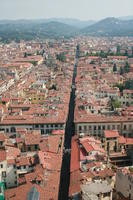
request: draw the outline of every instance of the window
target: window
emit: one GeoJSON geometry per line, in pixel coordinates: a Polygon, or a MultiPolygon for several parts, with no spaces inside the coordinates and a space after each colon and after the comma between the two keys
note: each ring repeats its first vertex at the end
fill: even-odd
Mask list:
{"type": "Polygon", "coordinates": [[[98,129],[96,128],[98,127],[94,126],[94,130],[98,129]]]}
{"type": "Polygon", "coordinates": [[[79,131],[83,130],[82,129],[81,125],[80,127],[79,125],[79,131]]]}
{"type": "Polygon", "coordinates": [[[98,126],[98,130],[101,130],[101,126],[98,126]]]}
{"type": "Polygon", "coordinates": [[[39,128],[39,125],[37,124],[36,123],[35,128],[39,128]]]}
{"type": "Polygon", "coordinates": [[[130,123],[129,128],[130,131],[132,129],[132,125],[130,123]]]}
{"type": "Polygon", "coordinates": [[[41,133],[42,135],[45,134],[43,129],[41,129],[41,133]]]}
{"type": "Polygon", "coordinates": [[[112,129],[114,130],[115,129],[115,125],[112,125],[112,129]]]}
{"type": "Polygon", "coordinates": [[[14,181],[14,184],[17,185],[17,181],[14,181]]]}
{"type": "Polygon", "coordinates": [[[86,125],[85,127],[84,125],[84,131],[88,130],[87,129],[86,125]]]}
{"type": "Polygon", "coordinates": [[[107,129],[110,130],[110,125],[109,126],[108,124],[107,129]]]}
{"type": "Polygon", "coordinates": [[[125,126],[124,124],[124,130],[128,129],[127,128],[126,124],[125,126]]]}
{"type": "Polygon", "coordinates": [[[104,124],[102,128],[103,128],[104,131],[105,129],[105,125],[104,124]]]}
{"type": "Polygon", "coordinates": [[[18,165],[17,169],[21,169],[20,165],[19,167],[18,165]]]}
{"type": "Polygon", "coordinates": [[[3,171],[2,173],[2,177],[5,178],[6,176],[6,171],[3,171]]]}
{"type": "Polygon", "coordinates": [[[3,164],[1,164],[0,167],[3,168],[3,164]]]}
{"type": "Polygon", "coordinates": [[[8,127],[6,130],[7,134],[9,131],[8,127]]]}
{"type": "Polygon", "coordinates": [[[89,130],[93,129],[91,128],[93,127],[89,126],[89,130]]]}
{"type": "Polygon", "coordinates": [[[31,151],[31,147],[29,145],[28,147],[28,151],[31,151]]]}
{"type": "Polygon", "coordinates": [[[120,130],[120,125],[117,125],[117,129],[120,130]]]}
{"type": "Polygon", "coordinates": [[[15,127],[11,127],[11,133],[15,133],[16,131],[15,127]]]}

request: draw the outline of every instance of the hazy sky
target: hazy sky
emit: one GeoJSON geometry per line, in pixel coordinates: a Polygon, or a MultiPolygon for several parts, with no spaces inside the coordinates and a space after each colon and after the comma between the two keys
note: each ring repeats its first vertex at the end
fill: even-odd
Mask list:
{"type": "Polygon", "coordinates": [[[133,0],[0,0],[0,19],[22,19],[26,18],[30,19],[41,18],[62,17],[69,18],[76,18],[85,20],[92,19],[101,19],[107,17],[113,16],[115,17],[122,16],[133,15],[133,0]]]}

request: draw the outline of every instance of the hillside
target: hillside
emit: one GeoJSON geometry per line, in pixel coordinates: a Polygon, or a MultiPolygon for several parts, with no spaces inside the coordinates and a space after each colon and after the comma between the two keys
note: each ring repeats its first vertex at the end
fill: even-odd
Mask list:
{"type": "Polygon", "coordinates": [[[99,36],[133,36],[133,20],[122,20],[115,18],[107,18],[98,22],[93,25],[87,27],[81,30],[81,33],[84,34],[99,36]]]}
{"type": "MultiPolygon", "coordinates": [[[[59,22],[72,26],[76,27],[81,29],[91,25],[95,23],[97,21],[91,20],[85,20],[87,21],[83,20],[85,21],[81,20],[68,18],[69,19],[65,18],[56,18],[52,20],[59,22]]],[[[49,20],[51,20],[50,18],[49,20]]]]}
{"type": "Polygon", "coordinates": [[[17,21],[1,21],[0,24],[0,37],[5,41],[25,39],[26,40],[30,40],[40,38],[40,39],[51,38],[67,37],[68,37],[74,34],[78,31],[78,29],[72,26],[58,22],[50,22],[46,23],[41,20],[42,21],[23,20],[19,20],[17,21]]]}
{"type": "Polygon", "coordinates": [[[8,20],[4,20],[0,21],[0,37],[3,41],[8,42],[12,40],[14,40],[19,41],[20,39],[27,40],[39,39],[54,38],[56,39],[64,37],[66,38],[77,35],[81,35],[102,36],[133,36],[133,20],[122,20],[115,18],[107,18],[95,23],[93,22],[95,21],[83,21],[72,19],[54,19],[57,21],[52,21],[52,19],[38,20],[16,20],[12,21],[8,20]],[[85,26],[86,23],[88,25],[84,28],[80,28],[85,26]]]}

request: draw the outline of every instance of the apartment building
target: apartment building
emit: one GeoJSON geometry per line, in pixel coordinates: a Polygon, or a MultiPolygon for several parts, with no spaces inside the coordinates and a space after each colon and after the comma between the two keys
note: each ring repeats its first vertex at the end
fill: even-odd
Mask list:
{"type": "Polygon", "coordinates": [[[86,135],[90,135],[98,137],[103,137],[105,129],[106,130],[118,130],[119,133],[125,137],[133,137],[133,118],[131,117],[115,117],[115,116],[110,117],[106,117],[94,115],[92,117],[92,115],[90,116],[84,116],[80,118],[79,119],[75,117],[75,129],[77,134],[79,135],[82,133],[84,133],[86,135]]]}

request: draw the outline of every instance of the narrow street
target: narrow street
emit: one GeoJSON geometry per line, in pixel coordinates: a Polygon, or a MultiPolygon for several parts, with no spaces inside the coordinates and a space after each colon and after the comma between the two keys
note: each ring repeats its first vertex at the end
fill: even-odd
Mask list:
{"type": "Polygon", "coordinates": [[[77,73],[77,68],[79,53],[79,46],[77,46],[75,60],[74,70],[73,75],[72,84],[71,89],[72,87],[70,99],[69,108],[68,118],[66,123],[65,134],[64,151],[63,159],[62,163],[61,176],[60,181],[59,196],[58,200],[68,200],[69,185],[70,179],[70,161],[71,155],[70,151],[71,147],[71,140],[72,136],[74,133],[74,118],[75,100],[75,90],[76,92],[75,84],[75,80],[77,73]]]}

